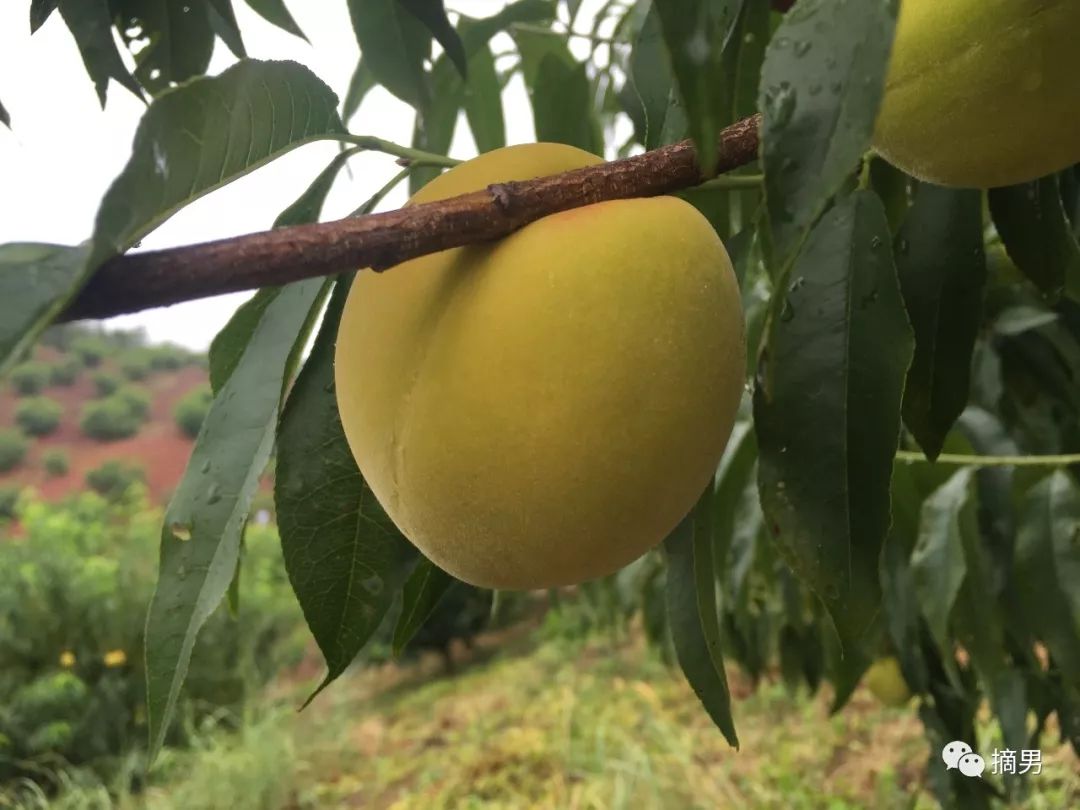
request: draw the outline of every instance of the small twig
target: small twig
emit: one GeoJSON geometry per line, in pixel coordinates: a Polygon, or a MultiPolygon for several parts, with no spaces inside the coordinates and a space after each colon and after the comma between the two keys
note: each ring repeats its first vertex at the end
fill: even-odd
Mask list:
{"type": "Polygon", "coordinates": [[[942,453],[933,462],[922,453],[915,451],[898,451],[895,456],[897,460],[909,463],[938,463],[948,465],[983,467],[1012,466],[1044,466],[1053,467],[1080,464],[1080,454],[1003,456],[954,454],[942,453]]]}
{"type": "Polygon", "coordinates": [[[743,189],[760,189],[764,181],[764,175],[753,174],[751,175],[725,175],[702,183],[699,187],[705,189],[740,190],[743,189]]]}
{"type": "Polygon", "coordinates": [[[459,164],[460,160],[404,146],[379,138],[371,136],[346,134],[337,137],[338,140],[356,145],[362,149],[370,151],[377,151],[409,161],[410,165],[421,163],[425,165],[446,167],[451,168],[459,164]]]}
{"type": "MultiPolygon", "coordinates": [[[[331,222],[297,226],[167,250],[128,254],[106,262],[62,315],[60,321],[106,317],[218,295],[366,268],[385,269],[408,259],[454,247],[501,238],[531,222],[552,214],[608,200],[661,195],[700,184],[704,180],[691,141],[683,141],[635,156],[535,180],[500,184],[497,196],[490,189],[422,205],[331,222]]],[[[755,161],[758,155],[760,116],[754,115],[723,130],[717,143],[717,172],[730,171],[755,161]]]]}

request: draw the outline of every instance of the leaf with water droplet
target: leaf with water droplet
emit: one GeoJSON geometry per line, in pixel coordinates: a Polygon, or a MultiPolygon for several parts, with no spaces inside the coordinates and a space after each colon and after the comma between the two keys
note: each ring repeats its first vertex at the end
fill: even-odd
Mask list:
{"type": "Polygon", "coordinates": [[[185,473],[166,510],[162,538],[159,575],[146,624],[147,701],[151,761],[163,743],[200,628],[226,594],[237,566],[241,533],[262,472],[272,450],[282,394],[289,364],[297,345],[302,348],[307,338],[306,327],[320,302],[325,283],[318,279],[285,286],[267,305],[244,350],[209,409],[185,473]],[[209,461],[215,470],[221,496],[213,503],[198,503],[207,492],[205,475],[200,471],[209,461]],[[240,408],[225,404],[228,393],[239,392],[240,408]],[[189,541],[177,543],[177,527],[188,527],[189,541]]]}
{"type": "Polygon", "coordinates": [[[759,106],[763,114],[762,145],[768,212],[777,263],[782,267],[830,200],[843,186],[868,148],[883,90],[895,25],[895,3],[867,2],[845,7],[831,0],[802,0],[783,20],[767,53],[760,80],[759,106]],[[786,169],[787,161],[794,161],[795,170],[786,169]],[[832,93],[821,93],[821,87],[828,86],[832,93]]]}
{"type": "Polygon", "coordinates": [[[845,652],[854,662],[880,602],[876,559],[889,524],[890,476],[900,428],[899,413],[904,376],[911,358],[912,340],[890,251],[872,248],[873,240],[890,238],[881,202],[871,192],[861,191],[837,203],[814,228],[792,266],[792,277],[803,280],[784,296],[795,312],[819,312],[818,317],[776,317],[770,324],[767,340],[768,367],[759,373],[754,399],[755,424],[760,448],[759,491],[767,522],[776,527],[778,547],[801,580],[819,596],[830,614],[845,652]]]}
{"type": "Polygon", "coordinates": [[[93,239],[97,256],[103,260],[130,247],[187,204],[291,150],[317,139],[346,133],[337,113],[337,96],[308,69],[294,62],[246,59],[215,76],[196,78],[157,97],[142,117],[133,142],[131,159],[106,193],[96,216],[93,239]],[[165,164],[169,170],[163,174],[156,169],[165,164]]]}

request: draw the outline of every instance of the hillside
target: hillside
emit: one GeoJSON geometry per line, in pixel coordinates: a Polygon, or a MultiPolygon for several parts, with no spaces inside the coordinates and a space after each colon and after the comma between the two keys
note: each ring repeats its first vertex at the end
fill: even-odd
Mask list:
{"type": "Polygon", "coordinates": [[[78,352],[63,346],[40,346],[25,364],[52,369],[66,362],[79,367],[72,382],[62,385],[50,379],[36,394],[19,393],[17,371],[0,386],[0,432],[13,431],[27,432],[17,424],[16,411],[28,397],[45,397],[58,403],[61,409],[58,425],[45,436],[27,435],[28,448],[21,462],[13,469],[0,473],[0,488],[31,485],[46,499],[55,500],[86,487],[85,474],[112,459],[142,467],[152,500],[163,503],[180,480],[194,442],[179,427],[173,414],[180,399],[207,383],[207,373],[201,358],[171,347],[140,346],[129,334],[118,346],[116,338],[97,335],[102,355],[96,366],[87,366],[78,356],[78,352]],[[88,435],[80,426],[81,414],[87,405],[105,397],[96,382],[97,377],[113,378],[127,391],[140,392],[147,405],[133,436],[106,440],[88,435]],[[69,469],[63,474],[47,472],[44,461],[50,451],[66,454],[69,469]],[[173,352],[167,367],[157,367],[156,353],[173,352]],[[130,379],[141,372],[142,379],[130,379]]]}

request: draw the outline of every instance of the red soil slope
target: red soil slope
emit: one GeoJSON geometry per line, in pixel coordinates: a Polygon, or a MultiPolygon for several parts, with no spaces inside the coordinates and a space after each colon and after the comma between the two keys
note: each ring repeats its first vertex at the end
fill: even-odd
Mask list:
{"type": "MultiPolygon", "coordinates": [[[[149,392],[152,398],[150,416],[134,437],[106,443],[83,435],[79,428],[79,414],[83,405],[94,397],[93,370],[83,370],[75,384],[69,387],[48,387],[42,394],[60,402],[65,410],[59,427],[52,435],[30,440],[31,447],[21,465],[14,470],[0,475],[0,486],[15,484],[34,486],[46,499],[53,500],[83,489],[85,473],[112,458],[140,464],[145,471],[152,499],[164,504],[181,478],[192,448],[192,442],[178,428],[173,417],[173,410],[178,400],[191,390],[207,381],[206,371],[197,367],[187,367],[176,371],[153,371],[145,380],[131,383],[149,392]],[[41,459],[44,451],[56,447],[69,454],[70,468],[66,475],[53,478],[46,476],[41,459]]],[[[0,387],[0,428],[13,427],[18,399],[7,384],[0,387]]]]}

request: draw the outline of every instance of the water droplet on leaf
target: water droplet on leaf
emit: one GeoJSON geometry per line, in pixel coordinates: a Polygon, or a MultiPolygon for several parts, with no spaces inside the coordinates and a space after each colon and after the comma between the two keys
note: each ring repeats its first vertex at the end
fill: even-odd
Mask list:
{"type": "Polygon", "coordinates": [[[768,89],[765,94],[765,114],[770,123],[776,126],[785,126],[793,117],[796,107],[796,95],[788,82],[781,82],[781,84],[768,89]]]}
{"type": "Polygon", "coordinates": [[[787,323],[793,319],[795,315],[795,310],[789,299],[785,298],[780,317],[782,322],[787,323]]]}

